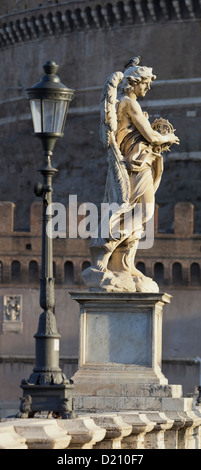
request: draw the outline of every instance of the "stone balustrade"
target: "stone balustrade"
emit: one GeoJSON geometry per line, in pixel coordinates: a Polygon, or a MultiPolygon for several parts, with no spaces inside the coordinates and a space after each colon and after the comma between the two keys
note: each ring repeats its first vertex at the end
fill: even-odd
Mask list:
{"type": "Polygon", "coordinates": [[[97,425],[104,428],[106,431],[106,433],[103,441],[96,444],[93,448],[100,449],[121,449],[121,444],[124,438],[131,434],[132,430],[132,426],[124,421],[121,417],[113,414],[106,414],[100,413],[102,414],[92,414],[92,418],[97,425]]]}
{"type": "Polygon", "coordinates": [[[79,31],[117,27],[124,25],[142,24],[153,22],[177,20],[193,20],[201,17],[201,0],[195,5],[194,0],[184,0],[183,4],[178,0],[160,1],[150,0],[145,1],[139,0],[127,0],[119,1],[115,0],[103,1],[96,0],[92,2],[88,0],[65,2],[42,6],[35,8],[18,11],[0,17],[0,47],[6,46],[51,35],[64,34],[68,34],[79,31]]]}
{"type": "Polygon", "coordinates": [[[106,429],[96,425],[96,423],[88,416],[84,416],[77,419],[69,420],[57,420],[58,424],[61,428],[61,429],[65,430],[67,434],[71,436],[71,441],[68,448],[73,449],[91,449],[98,443],[104,440],[106,433],[106,429]]]}
{"type": "Polygon", "coordinates": [[[80,415],[77,418],[70,420],[35,418],[28,419],[8,418],[0,422],[0,449],[111,449],[201,449],[201,410],[196,406],[194,410],[182,412],[158,412],[154,411],[142,412],[133,411],[114,413],[107,413],[80,415]]]}

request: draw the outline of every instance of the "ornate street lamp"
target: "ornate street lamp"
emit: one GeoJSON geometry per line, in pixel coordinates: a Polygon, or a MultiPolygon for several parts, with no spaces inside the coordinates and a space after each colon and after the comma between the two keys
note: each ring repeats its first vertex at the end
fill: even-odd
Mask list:
{"type": "Polygon", "coordinates": [[[35,136],[39,137],[42,141],[45,164],[43,168],[39,170],[43,177],[43,184],[39,183],[34,187],[35,194],[43,198],[42,244],[42,264],[40,286],[40,305],[43,310],[39,318],[38,330],[35,335],[36,341],[36,364],[28,381],[22,379],[21,386],[23,393],[20,407],[20,417],[32,417],[37,412],[53,412],[56,416],[61,415],[64,419],[74,416],[72,395],[74,386],[72,381],[68,381],[59,366],[59,338],[54,311],[55,304],[54,293],[53,262],[53,242],[49,228],[52,216],[47,214],[47,208],[52,202],[52,178],[57,170],[51,166],[51,158],[56,140],[64,136],[64,128],[69,104],[74,95],[74,90],[69,89],[61,83],[59,78],[56,74],[58,67],[53,61],[49,61],[43,66],[45,74],[36,85],[26,90],[30,102],[35,136]]]}

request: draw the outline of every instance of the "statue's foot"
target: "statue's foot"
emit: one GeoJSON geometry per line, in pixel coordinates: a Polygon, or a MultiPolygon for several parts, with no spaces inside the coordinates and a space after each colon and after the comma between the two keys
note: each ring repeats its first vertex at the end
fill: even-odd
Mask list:
{"type": "Polygon", "coordinates": [[[99,259],[94,267],[96,269],[101,272],[106,272],[107,270],[107,265],[100,260],[99,259]]]}
{"type": "Polygon", "coordinates": [[[107,271],[108,269],[108,263],[111,256],[111,252],[102,247],[98,248],[94,248],[94,247],[90,249],[92,250],[91,251],[92,267],[98,271],[103,273],[107,271]]]}
{"type": "Polygon", "coordinates": [[[146,277],[145,275],[134,266],[131,271],[131,275],[134,277],[138,276],[143,278],[144,276],[146,277]]]}
{"type": "Polygon", "coordinates": [[[137,276],[133,277],[136,287],[136,291],[139,292],[145,292],[149,293],[154,292],[156,293],[159,292],[159,288],[157,284],[152,278],[148,277],[147,277],[141,273],[140,272],[140,276],[137,276]]]}
{"type": "Polygon", "coordinates": [[[83,280],[88,287],[90,291],[113,292],[134,292],[136,291],[134,279],[128,271],[113,272],[107,269],[99,263],[99,270],[97,265],[91,266],[82,272],[82,276],[83,280]]]}
{"type": "Polygon", "coordinates": [[[132,274],[128,270],[112,271],[107,269],[107,265],[102,261],[104,260],[98,259],[95,264],[89,267],[82,272],[82,276],[83,280],[88,287],[91,291],[98,290],[96,291],[115,292],[159,292],[158,285],[151,278],[147,277],[134,267],[132,274]]]}

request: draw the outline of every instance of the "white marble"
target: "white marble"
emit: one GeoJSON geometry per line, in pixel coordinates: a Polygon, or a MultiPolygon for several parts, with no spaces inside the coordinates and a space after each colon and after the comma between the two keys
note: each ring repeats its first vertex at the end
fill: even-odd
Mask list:
{"type": "Polygon", "coordinates": [[[141,57],[137,56],[130,59],[123,72],[117,71],[111,74],[106,81],[103,87],[100,106],[100,139],[107,152],[108,168],[105,188],[104,203],[108,205],[108,209],[101,219],[96,236],[92,237],[90,246],[91,254],[91,266],[82,272],[82,276],[85,283],[89,288],[109,292],[119,292],[123,291],[132,292],[158,292],[158,285],[136,268],[135,263],[136,254],[142,240],[146,240],[146,249],[150,248],[154,241],[154,217],[155,193],[160,184],[163,168],[163,151],[169,151],[172,144],[179,144],[179,140],[172,125],[167,120],[160,118],[151,123],[147,112],[143,111],[137,99],[146,95],[156,77],[152,72],[152,68],[140,65],[141,57]]]}
{"type": "Polygon", "coordinates": [[[87,319],[86,350],[86,363],[116,363],[125,364],[150,365],[151,355],[151,311],[125,312],[123,307],[121,311],[112,312],[110,311],[102,313],[88,314],[87,319]]]}

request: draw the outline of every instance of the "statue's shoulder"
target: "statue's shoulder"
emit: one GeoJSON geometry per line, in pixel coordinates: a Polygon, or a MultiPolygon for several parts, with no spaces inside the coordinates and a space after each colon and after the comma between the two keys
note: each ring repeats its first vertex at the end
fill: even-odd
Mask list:
{"type": "Polygon", "coordinates": [[[141,111],[141,108],[137,100],[129,97],[128,95],[123,95],[121,99],[119,101],[119,105],[121,109],[128,110],[135,112],[139,112],[140,109],[141,111]]]}
{"type": "Polygon", "coordinates": [[[118,102],[121,107],[126,107],[131,105],[131,100],[128,95],[123,95],[119,98],[118,102]]]}

